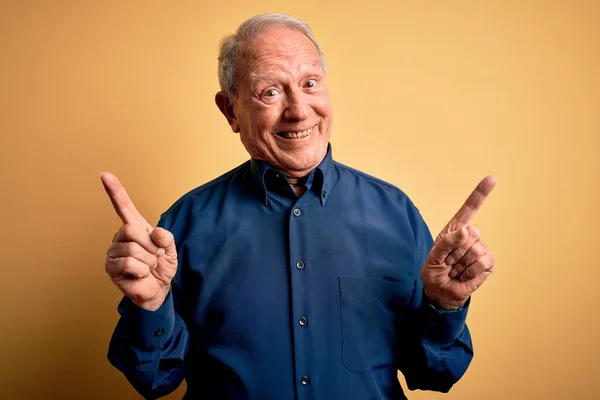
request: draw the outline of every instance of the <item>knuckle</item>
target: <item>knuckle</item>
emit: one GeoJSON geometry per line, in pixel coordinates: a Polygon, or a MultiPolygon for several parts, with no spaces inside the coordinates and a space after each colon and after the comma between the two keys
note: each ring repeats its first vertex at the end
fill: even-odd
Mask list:
{"type": "Polygon", "coordinates": [[[471,235],[469,235],[469,238],[466,244],[465,245],[466,248],[470,248],[478,244],[479,242],[479,237],[471,235]]]}
{"type": "Polygon", "coordinates": [[[460,247],[458,248],[453,250],[451,254],[453,254],[454,258],[458,261],[459,260],[465,255],[466,249],[462,247],[460,247]]]}
{"type": "Polygon", "coordinates": [[[110,256],[115,258],[123,256],[126,249],[124,249],[124,243],[122,242],[116,242],[112,247],[110,251],[110,256]]]}
{"type": "Polygon", "coordinates": [[[134,235],[135,231],[135,227],[133,224],[129,223],[125,224],[124,224],[122,228],[123,236],[128,240],[132,239],[132,238],[134,235]]]}
{"type": "Polygon", "coordinates": [[[125,244],[125,249],[128,256],[131,256],[135,254],[138,248],[138,246],[136,242],[130,241],[125,244]]]}
{"type": "Polygon", "coordinates": [[[485,266],[480,263],[477,263],[473,265],[473,268],[472,273],[473,277],[480,275],[485,271],[485,266]]]}
{"type": "Polygon", "coordinates": [[[468,228],[470,236],[472,236],[477,242],[481,237],[481,233],[479,229],[475,226],[470,224],[468,228]]]}
{"type": "Polygon", "coordinates": [[[480,263],[476,263],[475,265],[474,263],[473,274],[475,276],[482,274],[485,270],[485,265],[483,265],[480,263]]]}
{"type": "Polygon", "coordinates": [[[446,258],[445,262],[446,260],[447,265],[453,265],[457,262],[456,261],[460,259],[460,258],[456,250],[454,250],[450,252],[446,258]]]}
{"type": "Polygon", "coordinates": [[[126,257],[122,263],[122,268],[124,272],[129,272],[134,266],[134,259],[131,257],[126,257]]]}
{"type": "Polygon", "coordinates": [[[123,231],[126,241],[131,241],[136,240],[140,233],[140,229],[139,225],[131,223],[126,223],[128,224],[123,225],[123,231]]]}
{"type": "Polygon", "coordinates": [[[437,236],[434,241],[434,245],[436,245],[443,241],[445,237],[443,232],[440,232],[437,236]]]}
{"type": "Polygon", "coordinates": [[[471,247],[465,255],[464,260],[465,265],[469,266],[476,262],[477,260],[485,254],[485,246],[479,245],[480,241],[471,247]]]}
{"type": "Polygon", "coordinates": [[[118,265],[115,259],[110,257],[107,257],[105,264],[105,270],[108,275],[112,276],[116,274],[115,272],[118,267],[118,265]]]}
{"type": "Polygon", "coordinates": [[[495,260],[494,259],[494,255],[490,252],[488,252],[482,256],[479,260],[479,262],[483,265],[485,269],[488,269],[494,265],[495,260]]]}
{"type": "Polygon", "coordinates": [[[475,260],[480,257],[486,254],[486,247],[480,242],[478,242],[471,250],[475,259],[475,260]]]}

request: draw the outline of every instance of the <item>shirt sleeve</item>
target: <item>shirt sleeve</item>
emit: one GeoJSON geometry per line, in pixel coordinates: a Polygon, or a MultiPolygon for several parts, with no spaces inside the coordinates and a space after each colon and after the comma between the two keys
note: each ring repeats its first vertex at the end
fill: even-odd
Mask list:
{"type": "Polygon", "coordinates": [[[433,244],[433,240],[430,231],[417,210],[412,205],[409,214],[415,235],[416,251],[416,284],[407,310],[400,315],[396,326],[397,338],[397,353],[398,367],[403,374],[410,390],[420,389],[447,392],[465,373],[473,357],[473,347],[466,321],[470,301],[466,303],[464,307],[455,311],[448,311],[438,310],[432,307],[423,294],[423,286],[419,272],[429,253],[433,244]]]}
{"type": "Polygon", "coordinates": [[[169,293],[164,304],[157,311],[147,311],[135,305],[128,297],[124,297],[119,305],[118,310],[121,316],[118,322],[109,345],[108,358],[111,363],[124,374],[135,389],[145,398],[156,398],[166,395],[174,390],[181,384],[183,377],[184,360],[188,345],[188,333],[184,323],[174,310],[172,293],[169,293]]]}

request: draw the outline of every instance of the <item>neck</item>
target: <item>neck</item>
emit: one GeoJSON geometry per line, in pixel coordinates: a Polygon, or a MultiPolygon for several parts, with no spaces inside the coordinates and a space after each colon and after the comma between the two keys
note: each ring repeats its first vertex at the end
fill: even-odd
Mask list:
{"type": "Polygon", "coordinates": [[[287,177],[288,181],[288,182],[296,194],[296,195],[300,196],[306,192],[306,190],[305,183],[307,178],[306,176],[301,178],[293,177],[287,177]]]}

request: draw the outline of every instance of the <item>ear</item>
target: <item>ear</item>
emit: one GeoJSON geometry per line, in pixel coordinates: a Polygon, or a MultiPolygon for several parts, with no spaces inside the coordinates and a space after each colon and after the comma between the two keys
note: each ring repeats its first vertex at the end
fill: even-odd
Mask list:
{"type": "Polygon", "coordinates": [[[221,91],[215,95],[215,101],[217,106],[221,112],[225,117],[230,125],[231,128],[234,133],[239,133],[239,123],[234,111],[234,107],[232,102],[228,95],[225,92],[221,91]]]}

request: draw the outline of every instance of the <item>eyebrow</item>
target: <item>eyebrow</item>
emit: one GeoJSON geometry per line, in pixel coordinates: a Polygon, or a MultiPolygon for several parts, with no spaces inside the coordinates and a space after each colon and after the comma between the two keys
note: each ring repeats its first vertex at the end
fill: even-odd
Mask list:
{"type": "Polygon", "coordinates": [[[251,73],[249,79],[250,86],[252,87],[257,83],[263,81],[271,80],[275,77],[279,75],[277,72],[273,71],[269,71],[262,73],[258,74],[254,73],[251,73]]]}
{"type": "MultiPolygon", "coordinates": [[[[251,73],[249,79],[249,83],[250,87],[254,87],[258,82],[273,80],[282,74],[280,72],[271,70],[272,71],[266,71],[262,73],[251,73]]],[[[304,69],[303,73],[305,73],[313,68],[318,68],[322,71],[320,64],[315,63],[304,69]]]]}

